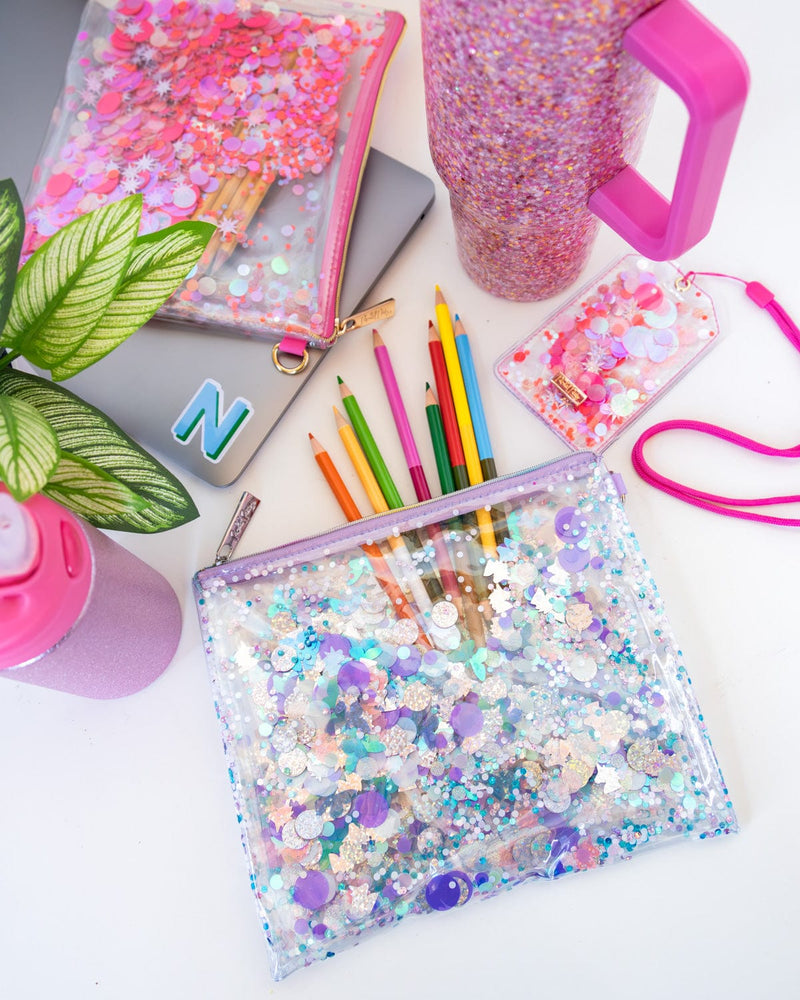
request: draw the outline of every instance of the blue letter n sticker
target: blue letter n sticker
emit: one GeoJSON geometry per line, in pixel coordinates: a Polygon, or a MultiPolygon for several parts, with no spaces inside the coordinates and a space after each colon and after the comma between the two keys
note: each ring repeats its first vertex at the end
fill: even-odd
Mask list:
{"type": "Polygon", "coordinates": [[[204,455],[210,462],[218,462],[239,431],[252,414],[253,408],[249,401],[241,397],[236,398],[226,412],[219,418],[224,405],[222,386],[213,379],[206,379],[195,394],[171,429],[175,439],[183,444],[188,444],[202,421],[201,444],[204,455]]]}

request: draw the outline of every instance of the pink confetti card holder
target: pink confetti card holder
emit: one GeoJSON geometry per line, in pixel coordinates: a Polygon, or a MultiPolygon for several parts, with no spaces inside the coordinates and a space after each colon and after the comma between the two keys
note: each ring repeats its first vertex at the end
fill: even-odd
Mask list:
{"type": "Polygon", "coordinates": [[[495,372],[502,383],[572,448],[602,451],[703,356],[720,335],[712,299],[669,262],[652,262],[634,253],[621,258],[572,297],[539,328],[498,359],[495,372]]]}
{"type": "Polygon", "coordinates": [[[150,232],[187,219],[208,220],[218,228],[200,265],[159,312],[162,317],[241,332],[291,344],[325,347],[334,342],[341,271],[375,110],[388,63],[405,27],[403,16],[355,3],[342,4],[321,0],[275,3],[261,0],[90,0],[84,11],[63,86],[27,196],[26,256],[72,219],[110,201],[138,193],[143,197],[143,232],[150,232]]]}

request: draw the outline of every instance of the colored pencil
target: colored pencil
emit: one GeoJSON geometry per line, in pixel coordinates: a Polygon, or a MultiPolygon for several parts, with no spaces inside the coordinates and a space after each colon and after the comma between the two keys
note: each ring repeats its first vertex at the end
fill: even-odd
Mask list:
{"type": "Polygon", "coordinates": [[[337,376],[342,401],[349,418],[351,424],[389,507],[396,508],[404,506],[402,499],[393,481],[383,458],[355,397],[341,378],[337,376]]]}
{"type": "MultiPolygon", "coordinates": [[[[373,329],[373,348],[398,433],[417,499],[421,502],[431,498],[431,491],[422,464],[396,378],[388,349],[379,333],[373,329]]],[[[435,552],[437,565],[443,587],[453,601],[458,601],[459,590],[455,571],[450,560],[448,551],[437,525],[429,525],[426,530],[435,552]]]]}
{"type": "MultiPolygon", "coordinates": [[[[480,599],[473,578],[468,555],[467,547],[457,543],[453,547],[453,560],[456,572],[456,579],[462,599],[460,605],[464,615],[468,632],[479,647],[484,641],[484,632],[482,620],[477,608],[477,603],[480,599]]],[[[430,385],[426,383],[426,410],[442,493],[447,494],[456,490],[441,410],[430,385]]],[[[456,520],[456,526],[465,536],[467,532],[466,520],[461,518],[456,520]]],[[[442,372],[444,364],[441,348],[437,338],[436,344],[439,349],[442,372]]],[[[461,468],[466,480],[466,468],[462,463],[461,468]]],[[[446,371],[443,379],[447,382],[446,371]]],[[[457,428],[454,435],[458,438],[457,428]]],[[[484,598],[489,597],[486,591],[484,598]]],[[[453,411],[453,423],[455,416],[453,411]]]]}
{"type": "Polygon", "coordinates": [[[316,462],[320,468],[334,496],[347,520],[351,522],[362,518],[356,503],[338,472],[329,454],[314,436],[310,432],[309,437],[316,462]]]}
{"type": "MultiPolygon", "coordinates": [[[[470,485],[477,485],[484,481],[463,378],[448,307],[438,284],[435,289],[435,309],[439,327],[439,333],[465,458],[466,467],[470,485]]],[[[481,507],[476,510],[475,514],[479,529],[484,552],[487,558],[496,558],[497,547],[490,513],[481,507]]]]}
{"type": "MultiPolygon", "coordinates": [[[[362,544],[362,549],[369,559],[379,583],[386,594],[394,611],[402,617],[412,620],[419,626],[416,615],[406,599],[380,548],[374,543],[362,544]]],[[[316,460],[332,492],[348,521],[355,521],[361,519],[361,513],[343,481],[330,456],[313,434],[309,433],[309,437],[316,460]]],[[[421,632],[419,639],[430,646],[425,633],[421,632]]]]}
{"type": "Polygon", "coordinates": [[[401,445],[417,499],[420,502],[431,498],[431,494],[396,378],[388,349],[377,330],[373,330],[373,349],[397,430],[401,445]]]}
{"type": "Polygon", "coordinates": [[[478,450],[471,418],[464,380],[459,360],[453,328],[448,307],[441,290],[437,284],[435,291],[435,310],[438,324],[440,341],[442,346],[449,381],[470,484],[475,485],[483,481],[478,450]]]}
{"type": "MultiPolygon", "coordinates": [[[[497,470],[490,439],[469,339],[460,317],[456,314],[454,325],[455,341],[466,390],[479,456],[481,468],[484,480],[490,480],[497,477],[497,470]]],[[[498,508],[492,508],[494,537],[504,538],[507,534],[507,526],[503,512],[498,508]]]]}
{"type": "MultiPolygon", "coordinates": [[[[347,422],[339,410],[334,406],[334,414],[339,435],[356,472],[364,488],[374,512],[379,513],[390,509],[352,427],[347,422]]],[[[433,572],[426,574],[423,582],[432,601],[443,596],[445,591],[454,599],[459,594],[455,573],[449,560],[446,547],[441,537],[437,541],[435,532],[430,536],[439,561],[442,579],[441,585],[433,572]]]]}
{"type": "MultiPolygon", "coordinates": [[[[346,421],[338,409],[334,406],[334,413],[339,434],[356,472],[364,488],[374,512],[381,513],[388,511],[390,507],[353,429],[346,421]]],[[[426,589],[425,584],[414,566],[413,561],[404,540],[401,536],[388,535],[387,541],[401,569],[420,611],[423,615],[430,613],[433,599],[426,589]]],[[[437,579],[439,597],[443,592],[437,579]]],[[[399,507],[403,506],[400,501],[399,507]]]]}
{"type": "Polygon", "coordinates": [[[447,494],[453,492],[455,488],[445,434],[441,410],[431,387],[426,382],[426,415],[442,493],[447,494]]]}
{"type": "Polygon", "coordinates": [[[497,472],[487,425],[470,343],[461,319],[456,314],[454,325],[455,343],[466,392],[482,472],[484,480],[496,478],[497,472]]]}
{"type": "Polygon", "coordinates": [[[358,477],[364,488],[373,511],[381,512],[389,509],[376,478],[353,429],[335,405],[333,409],[338,433],[358,477]]]}
{"type": "Polygon", "coordinates": [[[433,323],[429,321],[428,331],[429,337],[428,344],[449,456],[455,489],[462,489],[467,487],[469,483],[462,445],[446,367],[445,359],[439,335],[433,323]]]}

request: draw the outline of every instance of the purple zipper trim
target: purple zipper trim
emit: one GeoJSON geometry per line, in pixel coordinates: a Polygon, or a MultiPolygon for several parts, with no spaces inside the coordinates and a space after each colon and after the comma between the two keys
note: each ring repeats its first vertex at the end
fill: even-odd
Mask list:
{"type": "Polygon", "coordinates": [[[598,467],[606,473],[609,481],[619,493],[617,484],[600,456],[592,452],[585,451],[567,455],[559,459],[430,500],[414,506],[390,511],[364,520],[351,522],[325,532],[202,570],[195,575],[195,587],[203,587],[204,581],[230,577],[237,579],[255,565],[267,569],[307,556],[311,552],[324,549],[334,551],[350,545],[357,546],[367,541],[385,538],[397,528],[401,531],[434,522],[445,514],[447,518],[468,513],[483,505],[511,499],[517,494],[519,487],[528,488],[554,481],[562,481],[567,474],[584,475],[598,467]]]}
{"type": "Polygon", "coordinates": [[[329,224],[323,255],[322,270],[326,284],[322,309],[325,336],[314,341],[317,347],[329,347],[335,340],[335,328],[338,292],[345,251],[363,171],[363,167],[373,125],[375,111],[389,64],[405,29],[405,18],[395,11],[385,11],[386,28],[375,60],[369,69],[359,93],[353,114],[334,194],[334,212],[329,224]]]}

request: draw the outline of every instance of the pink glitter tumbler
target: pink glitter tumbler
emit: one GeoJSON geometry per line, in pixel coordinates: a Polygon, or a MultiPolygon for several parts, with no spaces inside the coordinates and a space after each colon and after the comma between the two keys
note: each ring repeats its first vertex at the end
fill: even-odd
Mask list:
{"type": "Polygon", "coordinates": [[[143,689],[166,669],[177,647],[181,629],[181,609],[173,589],[160,574],[103,534],[44,496],[36,495],[20,505],[0,486],[0,676],[92,698],[105,699],[121,697],[143,689]]]}
{"type": "Polygon", "coordinates": [[[429,142],[434,164],[449,191],[459,257],[471,278],[496,296],[525,301],[551,297],[576,279],[587,257],[600,220],[607,222],[634,248],[654,260],[674,259],[702,239],[709,230],[748,87],[748,72],[738,49],[684,0],[483,0],[421,0],[422,43],[429,142]],[[689,122],[671,203],[634,170],[654,102],[658,79],[670,86],[688,106],[689,122]]]}

